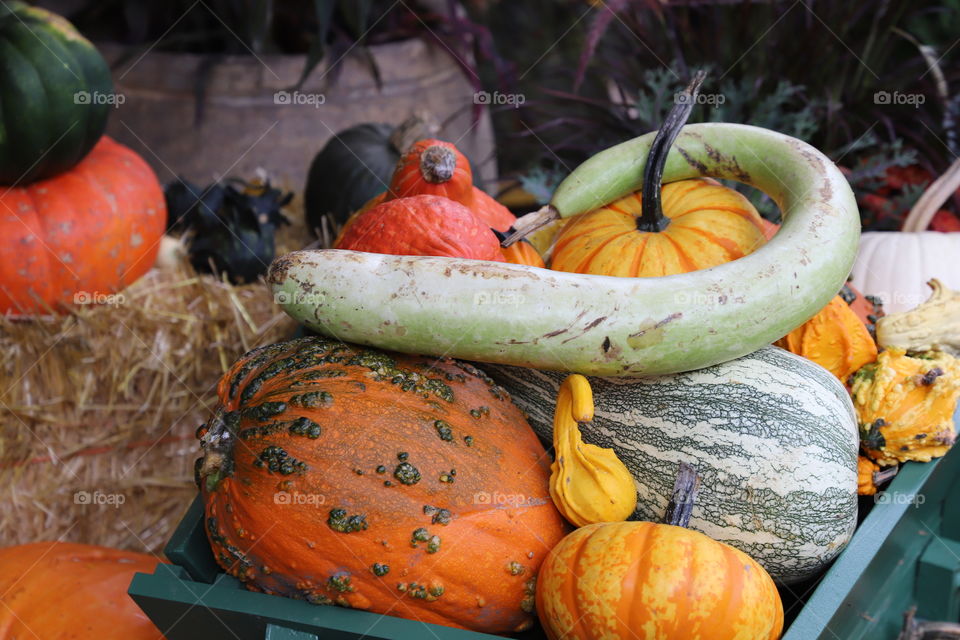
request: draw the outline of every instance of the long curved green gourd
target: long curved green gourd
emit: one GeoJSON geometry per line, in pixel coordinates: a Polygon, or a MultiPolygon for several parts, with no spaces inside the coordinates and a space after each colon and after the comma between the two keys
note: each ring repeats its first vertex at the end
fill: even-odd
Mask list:
{"type": "MultiPolygon", "coordinates": [[[[785,221],[777,234],[755,253],[710,269],[658,278],[628,278],[555,272],[534,267],[450,258],[395,256],[334,250],[292,252],[275,260],[267,277],[287,314],[322,334],[357,343],[400,351],[606,376],[636,376],[693,370],[745,355],[787,334],[821,309],[843,285],[856,255],[861,224],[854,196],[842,173],[823,154],[801,141],[770,130],[739,124],[706,123],[685,126],[670,151],[664,172],[664,182],[707,176],[736,180],[756,187],[771,197],[781,209],[785,221]]],[[[599,207],[640,188],[653,132],[603,151],[582,164],[558,187],[551,205],[563,218],[599,207]]]]}

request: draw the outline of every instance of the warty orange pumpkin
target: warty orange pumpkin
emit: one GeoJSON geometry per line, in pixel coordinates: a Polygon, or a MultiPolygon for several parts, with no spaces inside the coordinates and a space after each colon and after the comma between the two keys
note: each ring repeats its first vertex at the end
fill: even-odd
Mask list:
{"type": "Polygon", "coordinates": [[[244,355],[218,383],[219,403],[211,420],[197,432],[205,449],[196,473],[205,504],[207,533],[219,565],[254,589],[323,604],[335,604],[491,633],[507,633],[529,627],[533,622],[534,580],[546,552],[562,538],[567,528],[548,495],[549,457],[507,394],[473,366],[451,360],[396,355],[318,338],[304,338],[263,348],[244,355]]]}
{"type": "Polygon", "coordinates": [[[692,101],[679,100],[669,112],[650,149],[645,166],[642,190],[570,220],[558,236],[550,264],[551,269],[568,272],[630,277],[657,277],[704,269],[735,260],[751,253],[766,242],[768,228],[752,204],[741,193],[705,178],[685,180],[661,186],[664,167],[670,147],[688,118],[704,75],[698,75],[687,90],[692,101]]]}
{"type": "Polygon", "coordinates": [[[142,276],[154,264],[167,219],[163,192],[153,171],[135,152],[105,136],[84,159],[67,172],[22,187],[0,188],[0,313],[33,314],[59,310],[74,303],[74,295],[84,291],[87,297],[116,293],[142,276]]]}
{"type": "Polygon", "coordinates": [[[160,632],[126,593],[135,572],[152,573],[159,562],[155,556],[88,545],[63,542],[38,542],[0,549],[0,594],[4,606],[0,608],[0,638],[41,638],[45,640],[64,640],[80,638],[95,638],[99,640],[163,640],[160,632]]]}
{"type": "Polygon", "coordinates": [[[783,607],[773,580],[760,565],[741,551],[686,528],[696,489],[696,474],[691,481],[682,470],[668,513],[667,524],[634,521],[591,524],[577,529],[557,544],[544,561],[537,584],[537,611],[549,640],[777,640],[783,628],[783,607]]]}
{"type": "Polygon", "coordinates": [[[448,256],[505,262],[504,256],[497,238],[491,229],[479,220],[464,206],[447,198],[433,195],[419,195],[386,200],[372,207],[346,228],[334,246],[335,248],[395,255],[448,256]]]}
{"type": "Polygon", "coordinates": [[[827,369],[845,383],[851,375],[865,365],[875,361],[878,354],[877,346],[867,327],[841,295],[837,295],[824,308],[808,321],[788,334],[776,343],[780,347],[813,361],[827,369]]]}

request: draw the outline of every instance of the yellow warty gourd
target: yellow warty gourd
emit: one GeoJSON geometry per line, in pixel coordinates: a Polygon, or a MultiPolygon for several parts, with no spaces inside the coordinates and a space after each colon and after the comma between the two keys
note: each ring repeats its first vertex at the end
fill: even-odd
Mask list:
{"type": "Polygon", "coordinates": [[[956,436],[952,419],[960,392],[960,361],[945,353],[932,351],[913,357],[906,354],[903,349],[891,348],[880,353],[877,362],[864,366],[854,375],[851,391],[858,418],[861,434],[861,445],[867,455],[881,466],[887,466],[910,460],[925,462],[944,455],[954,443],[956,436]]]}
{"type": "Polygon", "coordinates": [[[591,421],[594,414],[592,391],[586,378],[577,373],[567,377],[561,385],[558,394],[554,419],[553,442],[556,458],[551,468],[550,491],[554,503],[567,520],[579,527],[594,523],[623,521],[633,513],[636,507],[636,490],[632,474],[611,450],[582,442],[579,423],[591,421]]]}

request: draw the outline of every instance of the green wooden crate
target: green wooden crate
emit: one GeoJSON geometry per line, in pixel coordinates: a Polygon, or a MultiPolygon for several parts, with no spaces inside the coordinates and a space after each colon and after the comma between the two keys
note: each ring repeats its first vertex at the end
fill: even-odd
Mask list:
{"type": "MultiPolygon", "coordinates": [[[[920,619],[960,621],[960,446],[935,463],[906,463],[884,492],[872,499],[862,499],[861,511],[866,514],[848,547],[826,573],[815,582],[781,588],[788,625],[782,640],[871,640],[897,637],[902,624],[902,613],[915,605],[920,619]]],[[[422,640],[493,640],[499,637],[356,610],[314,605],[301,601],[247,591],[237,580],[221,572],[212,555],[203,526],[203,506],[196,499],[164,550],[172,565],[159,565],[153,574],[136,574],[128,592],[169,640],[217,639],[258,640],[422,640]]],[[[517,636],[525,640],[542,640],[543,634],[538,630],[517,636]]],[[[954,421],[960,422],[960,409],[954,421]]]]}

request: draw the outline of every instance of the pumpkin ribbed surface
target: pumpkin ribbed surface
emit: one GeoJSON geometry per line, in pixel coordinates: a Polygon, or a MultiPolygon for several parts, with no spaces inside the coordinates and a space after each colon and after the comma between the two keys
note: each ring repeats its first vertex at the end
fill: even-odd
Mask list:
{"type": "Polygon", "coordinates": [[[135,572],[152,573],[160,561],[154,556],[88,545],[62,542],[38,542],[0,549],[0,594],[3,604],[0,608],[0,639],[39,638],[43,640],[67,640],[81,638],[104,640],[163,640],[160,632],[126,593],[135,572]]]}
{"type": "Polygon", "coordinates": [[[471,209],[480,220],[489,226],[499,231],[505,231],[511,227],[517,218],[512,214],[508,208],[498,202],[491,196],[477,187],[473,187],[473,205],[471,209]]]}
{"type": "Polygon", "coordinates": [[[498,240],[490,228],[478,220],[466,207],[444,197],[428,195],[420,195],[383,201],[362,214],[344,231],[334,248],[397,255],[447,256],[504,262],[504,258],[498,240]]]}
{"type": "Polygon", "coordinates": [[[70,171],[26,186],[0,190],[0,295],[0,313],[34,313],[73,304],[75,292],[85,292],[88,297],[113,293],[135,281],[153,266],[166,224],[166,206],[161,188],[153,171],[136,153],[104,136],[86,158],[70,171]]]}
{"type": "Polygon", "coordinates": [[[663,213],[670,219],[668,226],[661,232],[646,232],[637,230],[637,218],[641,212],[641,194],[637,192],[572,220],[564,227],[557,239],[550,268],[560,271],[630,277],[652,277],[683,273],[715,266],[743,257],[765,243],[763,220],[746,198],[734,190],[698,178],[666,184],[662,190],[663,213]]]}
{"type": "Polygon", "coordinates": [[[700,533],[675,526],[650,523],[628,522],[592,524],[574,531],[552,550],[542,566],[537,588],[537,609],[550,640],[613,640],[641,638],[648,640],[777,640],[783,627],[783,610],[774,582],[749,556],[700,533]]]}
{"type": "Polygon", "coordinates": [[[521,264],[543,268],[545,268],[545,263],[540,255],[531,243],[525,240],[521,240],[502,250],[503,256],[507,262],[515,264],[521,264]]]}
{"type": "Polygon", "coordinates": [[[206,527],[216,559],[224,569],[253,588],[321,604],[334,604],[492,633],[505,633],[532,625],[534,578],[547,551],[562,538],[566,526],[548,496],[549,457],[508,395],[472,366],[450,360],[394,355],[318,338],[306,338],[262,348],[243,356],[218,383],[219,404],[211,421],[200,430],[205,453],[197,473],[206,507],[206,527]]]}

